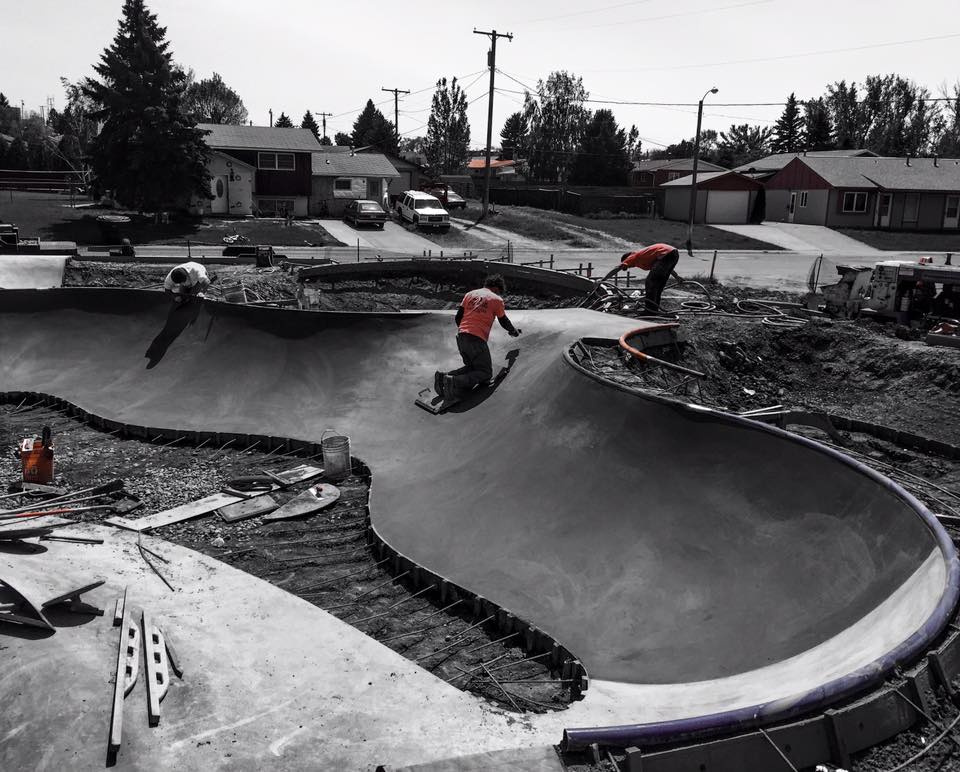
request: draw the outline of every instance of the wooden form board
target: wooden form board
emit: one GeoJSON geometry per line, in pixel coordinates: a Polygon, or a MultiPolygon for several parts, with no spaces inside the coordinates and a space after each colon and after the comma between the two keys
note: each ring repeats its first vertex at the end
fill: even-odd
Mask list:
{"type": "MultiPolygon", "coordinates": [[[[245,500],[250,497],[239,496],[223,493],[216,493],[198,500],[161,512],[135,519],[116,517],[105,519],[105,523],[132,531],[142,532],[201,516],[226,506],[245,500]]],[[[293,484],[311,479],[323,473],[324,469],[304,464],[277,474],[288,484],[293,484]]]]}

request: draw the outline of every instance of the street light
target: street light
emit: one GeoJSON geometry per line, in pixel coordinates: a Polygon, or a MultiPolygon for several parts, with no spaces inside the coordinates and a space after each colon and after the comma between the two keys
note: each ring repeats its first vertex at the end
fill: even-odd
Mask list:
{"type": "Polygon", "coordinates": [[[718,87],[713,87],[705,93],[699,101],[697,123],[694,147],[692,177],[689,208],[688,231],[686,246],[689,255],[693,257],[693,251],[692,238],[696,211],[697,195],[697,172],[703,107],[704,101],[708,94],[714,94],[718,93],[718,87]]]}

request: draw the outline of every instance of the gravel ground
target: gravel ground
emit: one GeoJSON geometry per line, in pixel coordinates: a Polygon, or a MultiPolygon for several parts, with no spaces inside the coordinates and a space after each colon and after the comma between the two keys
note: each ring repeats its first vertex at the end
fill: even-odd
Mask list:
{"type": "MultiPolygon", "coordinates": [[[[456,686],[520,714],[563,710],[571,696],[560,676],[539,661],[528,661],[515,635],[505,639],[490,622],[477,625],[468,603],[439,605],[438,593],[410,590],[400,577],[394,577],[366,544],[365,511],[371,475],[363,462],[354,460],[354,475],[336,483],[342,494],[334,504],[317,514],[283,521],[264,521],[262,516],[227,524],[216,513],[153,530],[153,534],[219,559],[301,597],[331,613],[456,686]],[[489,665],[497,679],[531,679],[531,683],[511,683],[506,693],[482,672],[481,662],[489,665]]],[[[305,463],[303,459],[281,458],[253,451],[242,452],[210,446],[194,449],[115,438],[43,406],[29,409],[29,405],[0,405],[0,447],[13,448],[21,437],[39,435],[43,425],[51,428],[55,445],[56,485],[75,491],[122,478],[124,491],[90,503],[107,504],[139,500],[143,505],[126,516],[131,519],[161,511],[218,492],[232,478],[280,471],[305,463]]],[[[20,478],[19,462],[8,452],[0,460],[0,484],[4,493],[20,478]]],[[[83,522],[100,522],[114,513],[106,509],[62,515],[83,522]]],[[[305,483],[271,494],[280,505],[309,485],[305,483]]]]}

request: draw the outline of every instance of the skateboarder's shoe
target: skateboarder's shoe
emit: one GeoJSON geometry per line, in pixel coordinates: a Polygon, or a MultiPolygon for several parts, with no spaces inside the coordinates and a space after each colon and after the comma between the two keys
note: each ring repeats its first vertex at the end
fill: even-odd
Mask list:
{"type": "Polygon", "coordinates": [[[442,392],[440,392],[444,399],[454,399],[458,396],[453,376],[448,374],[443,374],[442,387],[442,392]]]}
{"type": "Polygon", "coordinates": [[[444,373],[441,371],[436,371],[434,379],[434,389],[439,396],[444,396],[444,390],[443,392],[444,382],[444,373]]]}

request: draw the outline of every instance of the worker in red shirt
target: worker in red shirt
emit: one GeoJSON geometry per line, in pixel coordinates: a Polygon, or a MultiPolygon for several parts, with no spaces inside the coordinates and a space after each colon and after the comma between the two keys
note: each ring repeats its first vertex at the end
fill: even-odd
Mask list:
{"type": "Polygon", "coordinates": [[[622,256],[620,265],[615,268],[606,275],[602,281],[608,280],[619,271],[637,268],[648,271],[645,283],[645,312],[652,314],[660,313],[660,302],[662,293],[679,260],[679,250],[669,244],[657,243],[635,252],[626,253],[622,256]]]}
{"type": "Polygon", "coordinates": [[[521,331],[514,327],[506,315],[504,302],[502,297],[506,290],[504,279],[499,274],[487,276],[483,287],[466,293],[455,316],[455,321],[458,326],[457,344],[464,366],[448,373],[437,371],[435,375],[435,388],[438,394],[447,400],[458,398],[479,384],[490,381],[493,377],[491,356],[487,342],[495,317],[512,338],[518,336],[521,331]]]}

